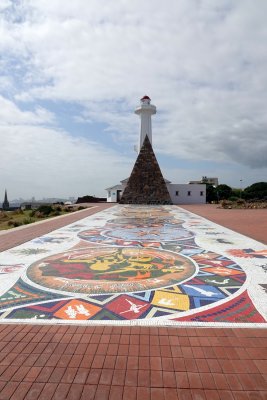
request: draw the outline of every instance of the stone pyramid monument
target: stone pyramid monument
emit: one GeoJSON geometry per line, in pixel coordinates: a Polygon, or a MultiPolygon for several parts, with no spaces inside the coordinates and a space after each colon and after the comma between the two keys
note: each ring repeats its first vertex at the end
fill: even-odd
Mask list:
{"type": "Polygon", "coordinates": [[[128,181],[120,202],[122,204],[172,204],[171,198],[169,193],[158,163],[148,136],[146,135],[131,174],[128,181]]]}

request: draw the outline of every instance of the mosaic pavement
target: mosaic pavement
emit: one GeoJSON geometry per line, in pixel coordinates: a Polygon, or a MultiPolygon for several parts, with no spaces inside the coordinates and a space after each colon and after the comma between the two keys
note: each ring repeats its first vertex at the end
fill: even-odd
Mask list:
{"type": "Polygon", "coordinates": [[[267,247],[262,244],[175,206],[123,206],[118,205],[43,236],[0,254],[0,322],[17,322],[68,323],[75,322],[84,323],[149,324],[252,326],[267,327],[267,247]]]}

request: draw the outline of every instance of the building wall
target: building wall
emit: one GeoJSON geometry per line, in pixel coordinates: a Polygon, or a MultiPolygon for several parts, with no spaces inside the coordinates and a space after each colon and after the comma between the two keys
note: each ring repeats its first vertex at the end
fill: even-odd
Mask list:
{"type": "MultiPolygon", "coordinates": [[[[171,197],[173,204],[206,204],[206,184],[174,184],[168,183],[167,187],[171,197]],[[189,197],[188,192],[191,192],[189,197]],[[201,196],[201,192],[204,194],[201,196]],[[175,193],[178,192],[178,195],[175,193]]],[[[117,202],[117,191],[125,189],[125,185],[117,185],[107,190],[107,202],[117,202]]]]}
{"type": "Polygon", "coordinates": [[[107,190],[107,202],[117,202],[117,193],[118,189],[119,191],[123,189],[123,186],[121,185],[117,185],[108,189],[107,190]]]}
{"type": "Polygon", "coordinates": [[[206,202],[206,185],[204,184],[168,184],[167,187],[169,191],[173,204],[205,204],[206,202]]]}
{"type": "Polygon", "coordinates": [[[117,191],[116,189],[112,189],[108,191],[107,192],[107,202],[116,202],[117,200],[117,191]]]}

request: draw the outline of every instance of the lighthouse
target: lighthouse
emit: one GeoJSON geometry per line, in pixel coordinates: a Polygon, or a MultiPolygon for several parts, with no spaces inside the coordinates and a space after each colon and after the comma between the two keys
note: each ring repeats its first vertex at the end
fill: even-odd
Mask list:
{"type": "Polygon", "coordinates": [[[140,115],[141,123],[140,133],[139,150],[141,149],[145,138],[147,135],[152,146],[152,133],[151,116],[156,113],[156,108],[154,105],[150,104],[151,100],[148,96],[144,96],[144,97],[140,99],[140,104],[135,110],[135,114],[140,115]]]}
{"type": "Polygon", "coordinates": [[[150,103],[151,100],[147,95],[140,99],[140,106],[136,108],[135,113],[140,116],[141,120],[140,140],[139,147],[139,153],[129,178],[127,179],[125,187],[120,200],[120,204],[173,204],[167,186],[166,181],[163,176],[152,147],[152,137],[151,116],[156,113],[156,107],[150,103]]]}
{"type": "Polygon", "coordinates": [[[135,110],[135,114],[140,115],[141,122],[138,154],[130,176],[128,178],[121,180],[119,184],[111,186],[107,188],[107,202],[115,202],[123,204],[171,205],[172,204],[206,204],[206,185],[200,184],[174,184],[170,181],[164,178],[152,146],[152,131],[151,116],[156,114],[156,107],[151,104],[151,99],[146,95],[140,99],[140,104],[135,110]]]}

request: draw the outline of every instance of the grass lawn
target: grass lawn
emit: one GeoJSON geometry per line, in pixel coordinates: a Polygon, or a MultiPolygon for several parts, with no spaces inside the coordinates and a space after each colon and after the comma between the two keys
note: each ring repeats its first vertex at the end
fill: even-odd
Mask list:
{"type": "Polygon", "coordinates": [[[51,206],[51,212],[47,214],[42,213],[41,211],[35,210],[27,210],[5,211],[0,211],[0,230],[5,230],[10,229],[15,227],[32,223],[46,219],[76,211],[79,209],[83,209],[85,207],[72,208],[62,207],[58,207],[51,206]]]}

